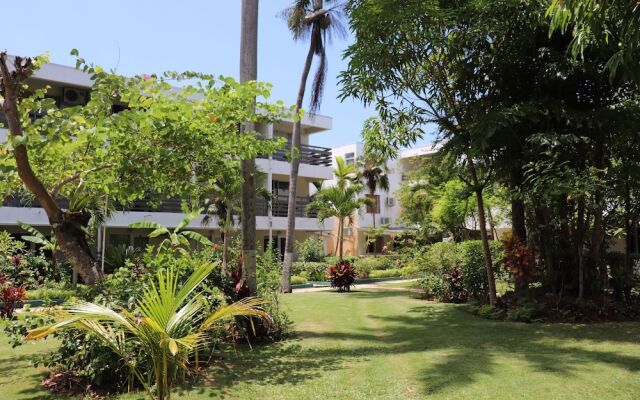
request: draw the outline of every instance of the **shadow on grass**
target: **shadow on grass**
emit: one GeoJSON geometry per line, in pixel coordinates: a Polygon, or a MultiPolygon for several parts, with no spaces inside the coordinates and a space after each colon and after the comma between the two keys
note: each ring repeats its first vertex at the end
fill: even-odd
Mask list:
{"type": "Polygon", "coordinates": [[[564,324],[548,325],[498,322],[481,319],[462,310],[462,306],[427,303],[414,307],[416,300],[408,299],[408,292],[354,291],[345,296],[368,301],[409,302],[409,306],[398,311],[365,315],[372,324],[354,329],[343,328],[337,320],[329,331],[298,330],[296,339],[247,351],[239,347],[237,352],[227,352],[225,361],[214,370],[211,397],[223,397],[237,383],[264,385],[296,384],[322,376],[325,372],[343,369],[345,365],[365,361],[374,356],[418,353],[437,352],[443,356],[425,364],[419,375],[425,394],[435,394],[446,388],[461,387],[482,379],[491,378],[496,366],[494,354],[508,354],[526,362],[532,370],[571,378],[581,365],[594,362],[603,363],[632,372],[640,371],[640,358],[611,351],[592,350],[579,345],[581,341],[631,343],[639,343],[640,326],[635,324],[573,325],[564,324]]]}

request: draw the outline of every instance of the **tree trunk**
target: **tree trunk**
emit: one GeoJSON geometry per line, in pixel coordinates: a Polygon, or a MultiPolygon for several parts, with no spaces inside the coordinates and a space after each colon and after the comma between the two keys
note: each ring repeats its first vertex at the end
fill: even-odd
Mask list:
{"type": "MultiPolygon", "coordinates": [[[[102,275],[96,264],[90,249],[86,242],[85,233],[78,226],[86,226],[86,221],[84,225],[75,225],[78,216],[62,211],[51,194],[35,174],[30,164],[27,149],[23,143],[14,147],[14,156],[19,177],[30,192],[35,196],[47,215],[60,250],[72,266],[81,276],[85,282],[90,285],[94,284],[102,275]]],[[[4,99],[2,105],[11,137],[22,137],[23,133],[18,110],[19,90],[25,79],[31,75],[31,63],[29,59],[20,59],[16,57],[15,64],[16,70],[10,74],[7,63],[8,55],[3,51],[0,55],[0,76],[2,80],[0,87],[0,94],[4,99]]]]}
{"type": "Polygon", "coordinates": [[[495,307],[497,298],[496,294],[495,279],[493,270],[491,253],[486,225],[485,212],[483,196],[483,187],[480,183],[474,162],[471,157],[468,157],[468,168],[473,181],[474,187],[473,189],[476,195],[478,214],[478,220],[480,228],[481,238],[485,263],[489,295],[489,304],[495,307]]]}
{"type": "Polygon", "coordinates": [[[232,220],[231,209],[227,207],[226,214],[226,219],[224,227],[223,236],[223,244],[222,265],[223,273],[226,273],[228,270],[228,256],[230,233],[233,222],[232,220]]]}
{"type": "MultiPolygon", "coordinates": [[[[291,164],[289,186],[286,241],[285,244],[285,252],[281,280],[280,287],[282,293],[291,293],[290,273],[294,257],[294,241],[296,214],[296,195],[299,166],[298,149],[300,145],[301,137],[301,121],[297,120],[294,124],[292,135],[291,156],[291,164]]],[[[295,107],[295,115],[298,115],[301,109],[305,94],[306,86],[314,55],[312,44],[310,47],[305,62],[299,86],[295,107]]]]}
{"type": "Polygon", "coordinates": [[[343,261],[343,252],[344,232],[344,220],[340,218],[339,227],[339,232],[338,230],[339,237],[339,261],[343,261]]]}
{"type": "MultiPolygon", "coordinates": [[[[241,191],[241,213],[243,277],[252,296],[257,295],[256,265],[256,204],[255,159],[241,160],[241,172],[243,179],[241,191]]],[[[240,82],[257,81],[257,52],[258,30],[258,16],[259,0],[242,0],[241,33],[240,60],[240,82]]],[[[254,131],[254,123],[245,125],[245,131],[254,131]]]]}
{"type": "MultiPolygon", "coordinates": [[[[375,231],[376,227],[376,217],[377,203],[374,191],[372,194],[371,192],[371,199],[376,203],[372,208],[372,224],[373,232],[376,233],[375,231]]],[[[374,237],[375,241],[376,240],[373,244],[373,249],[374,257],[377,257],[377,237],[374,237]]]]}

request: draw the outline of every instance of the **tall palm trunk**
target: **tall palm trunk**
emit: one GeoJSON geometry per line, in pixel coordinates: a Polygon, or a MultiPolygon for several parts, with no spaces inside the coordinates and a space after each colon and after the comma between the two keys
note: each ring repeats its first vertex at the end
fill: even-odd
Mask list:
{"type": "MultiPolygon", "coordinates": [[[[251,295],[255,296],[257,292],[256,267],[256,185],[254,173],[255,169],[255,158],[241,160],[241,172],[243,179],[243,183],[241,191],[241,210],[243,277],[249,289],[251,295]]],[[[258,14],[259,0],[242,0],[241,33],[240,64],[240,82],[257,81],[257,58],[258,14]]],[[[253,123],[246,123],[245,131],[255,131],[253,123]]]]}
{"type": "MultiPolygon", "coordinates": [[[[371,196],[372,199],[375,203],[372,208],[372,227],[374,232],[375,232],[376,226],[376,211],[378,206],[376,201],[375,192],[370,192],[371,196]]],[[[377,255],[377,237],[374,237],[375,241],[373,244],[373,249],[374,257],[378,256],[377,255]]]]}
{"type": "Polygon", "coordinates": [[[233,223],[231,209],[227,207],[226,214],[226,218],[224,228],[223,246],[222,263],[223,272],[228,272],[228,255],[230,239],[230,234],[233,223]]]}
{"type": "MultiPolygon", "coordinates": [[[[289,185],[287,224],[287,228],[284,259],[280,287],[282,293],[291,293],[290,273],[294,257],[294,242],[296,211],[296,199],[297,183],[299,168],[299,160],[297,150],[299,148],[301,139],[301,121],[297,120],[294,124],[292,135],[291,156],[291,165],[289,185]]],[[[299,86],[295,107],[295,116],[301,111],[305,94],[306,86],[313,60],[314,52],[312,40],[305,62],[299,86]]]]}
{"type": "Polygon", "coordinates": [[[343,252],[344,232],[344,219],[340,218],[339,225],[339,233],[338,231],[339,237],[339,261],[343,261],[343,252]]]}

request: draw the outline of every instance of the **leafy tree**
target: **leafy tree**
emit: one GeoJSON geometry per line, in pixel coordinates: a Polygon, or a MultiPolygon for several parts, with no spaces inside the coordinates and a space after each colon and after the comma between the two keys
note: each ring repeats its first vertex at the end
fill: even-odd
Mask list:
{"type": "Polygon", "coordinates": [[[89,285],[93,283],[102,275],[87,243],[86,228],[91,218],[89,209],[82,207],[75,210],[67,208],[64,201],[79,191],[87,198],[100,199],[107,195],[112,202],[126,205],[135,200],[151,196],[156,199],[178,195],[200,196],[202,187],[198,182],[217,180],[219,165],[230,159],[244,159],[271,152],[280,145],[270,141],[259,141],[252,131],[237,137],[237,126],[244,121],[268,122],[281,117],[284,110],[281,104],[274,105],[261,101],[253,108],[255,96],[264,99],[270,94],[267,84],[240,84],[229,78],[217,79],[209,75],[189,72],[127,78],[87,64],[79,57],[77,66],[90,75],[93,81],[91,100],[85,105],[66,108],[57,107],[54,100],[47,96],[47,88],[38,89],[30,88],[28,79],[46,58],[11,58],[4,51],[0,56],[0,92],[9,130],[0,158],[4,178],[0,183],[0,193],[6,195],[27,189],[46,212],[61,252],[89,285]],[[124,111],[113,113],[113,104],[125,104],[124,111]],[[183,85],[180,90],[174,90],[177,84],[183,85]]]}
{"type": "Polygon", "coordinates": [[[640,72],[638,67],[640,63],[640,8],[636,0],[601,1],[597,0],[552,0],[547,11],[551,21],[551,32],[558,30],[562,32],[571,31],[573,38],[571,45],[571,52],[574,57],[582,56],[588,47],[594,45],[599,46],[606,45],[611,47],[615,53],[606,61],[612,79],[619,72],[636,82],[640,82],[640,72]]]}
{"type": "Polygon", "coordinates": [[[333,170],[333,174],[336,179],[336,185],[342,190],[346,189],[345,188],[358,182],[358,171],[355,165],[351,164],[347,164],[345,160],[342,156],[335,157],[336,166],[333,170]]]}
{"type": "MultiPolygon", "coordinates": [[[[287,21],[288,27],[295,41],[309,39],[309,47],[303,68],[295,104],[295,113],[299,116],[301,112],[308,80],[314,57],[318,57],[318,65],[315,75],[310,96],[310,111],[315,112],[319,110],[325,81],[327,66],[326,46],[334,34],[344,36],[346,31],[342,23],[342,13],[341,6],[337,0],[295,0],[291,6],[283,11],[282,15],[287,21]],[[325,4],[335,6],[325,8],[325,4]]],[[[296,211],[297,184],[299,167],[298,151],[301,139],[301,119],[296,118],[293,125],[291,152],[291,164],[289,188],[286,241],[281,283],[281,292],[291,292],[290,273],[294,257],[294,242],[296,211]]]]}
{"type": "Polygon", "coordinates": [[[343,246],[344,228],[353,225],[354,213],[362,207],[367,205],[371,205],[371,199],[364,197],[358,197],[358,195],[363,188],[360,184],[353,184],[342,189],[337,186],[333,186],[323,189],[315,195],[311,202],[307,207],[308,211],[317,210],[317,218],[322,222],[329,218],[334,217],[338,219],[338,240],[339,258],[341,262],[343,258],[343,246]]]}

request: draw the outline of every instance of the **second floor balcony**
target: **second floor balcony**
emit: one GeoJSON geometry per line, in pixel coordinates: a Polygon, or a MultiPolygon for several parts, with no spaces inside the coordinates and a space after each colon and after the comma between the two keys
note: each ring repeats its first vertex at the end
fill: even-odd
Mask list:
{"type": "MultiPolygon", "coordinates": [[[[332,166],[332,153],[330,148],[307,145],[300,145],[299,150],[299,159],[301,164],[305,164],[317,166],[330,167],[332,166]]],[[[291,144],[287,144],[284,148],[278,150],[271,155],[273,160],[289,162],[290,160],[291,144]]],[[[263,156],[261,158],[268,158],[263,156]]]]}

